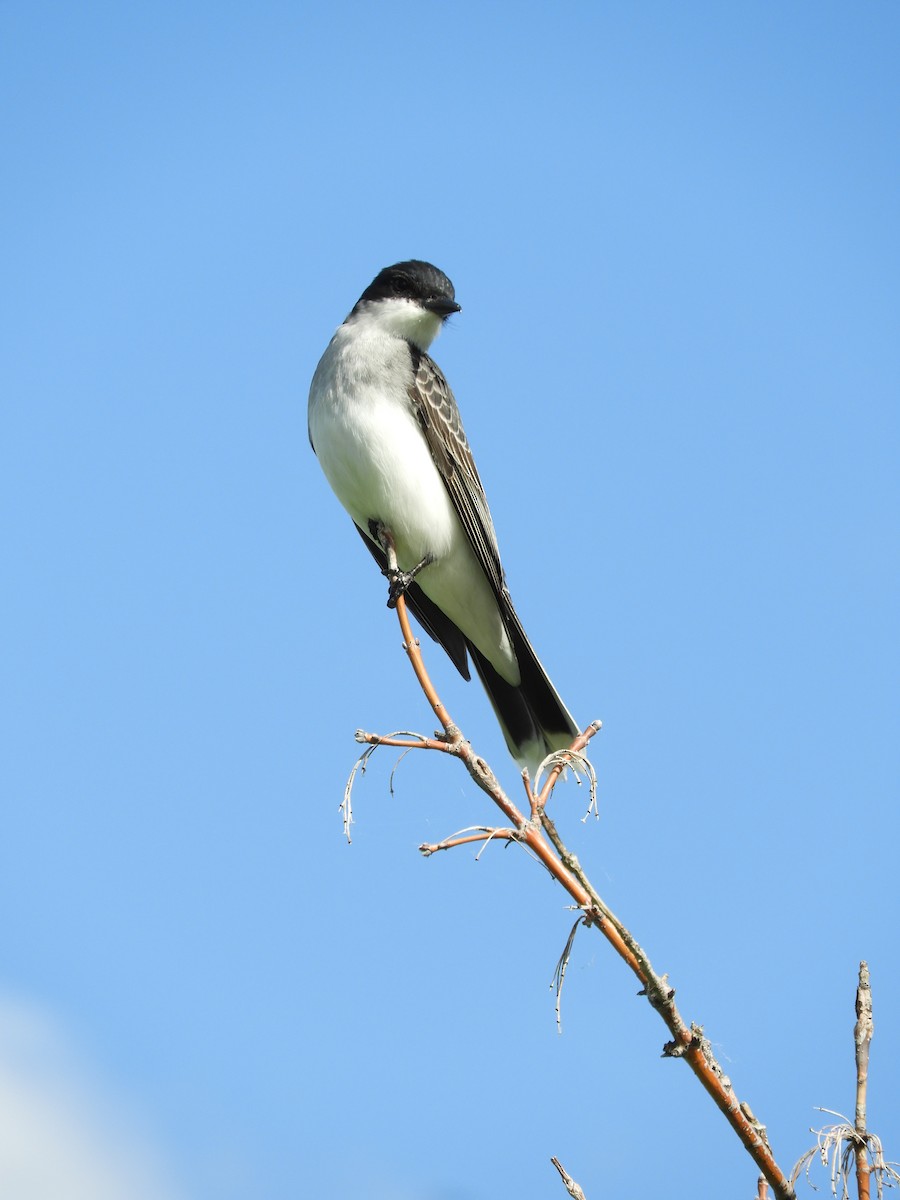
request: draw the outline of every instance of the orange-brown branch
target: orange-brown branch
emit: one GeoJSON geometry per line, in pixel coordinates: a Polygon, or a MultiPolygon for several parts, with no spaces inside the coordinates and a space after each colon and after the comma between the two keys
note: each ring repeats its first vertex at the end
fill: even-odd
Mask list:
{"type": "Polygon", "coordinates": [[[374,746],[385,746],[413,750],[418,749],[435,750],[447,753],[452,753],[452,746],[441,739],[421,737],[414,741],[391,735],[382,735],[371,733],[358,729],[355,735],[357,742],[374,746]]]}
{"type": "Polygon", "coordinates": [[[439,843],[424,843],[419,846],[419,851],[427,857],[434,853],[477,842],[486,845],[492,840],[508,841],[519,840],[518,830],[510,828],[494,828],[482,827],[476,832],[450,837],[439,843]]]}
{"type": "MultiPolygon", "coordinates": [[[[413,742],[358,733],[358,740],[407,748],[439,749],[462,759],[476,783],[501,810],[514,828],[493,834],[508,834],[525,844],[584,911],[586,922],[597,927],[642,984],[642,991],[674,1037],[664,1050],[665,1056],[683,1057],[741,1140],[779,1200],[795,1200],[794,1188],[775,1162],[761,1126],[747,1115],[749,1110],[739,1102],[700,1027],[686,1024],[674,1002],[674,990],[668,986],[666,977],[657,975],[641,947],[595,892],[575,856],[566,849],[546,811],[546,805],[565,764],[554,765],[538,795],[526,784],[531,819],[526,818],[508,797],[485,761],[475,754],[440,699],[424,665],[419,644],[412,631],[404,598],[399,596],[396,606],[406,651],[418,681],[443,730],[443,738],[413,742]]],[[[600,727],[595,721],[573,741],[571,751],[582,751],[600,727]]],[[[484,838],[481,834],[452,840],[447,844],[420,847],[424,853],[484,838]]]]}
{"type": "Polygon", "coordinates": [[[449,742],[458,741],[461,736],[448,711],[440,699],[425,667],[418,640],[413,634],[410,624],[405,598],[401,595],[397,601],[396,608],[404,640],[404,647],[420,685],[434,712],[441,724],[449,742]]]}

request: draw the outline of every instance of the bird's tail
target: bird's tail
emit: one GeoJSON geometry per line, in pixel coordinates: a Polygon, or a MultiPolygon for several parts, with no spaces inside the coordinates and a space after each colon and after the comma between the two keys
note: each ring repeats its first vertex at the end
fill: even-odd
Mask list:
{"type": "Polygon", "coordinates": [[[561,699],[532,647],[508,598],[508,594],[503,594],[504,617],[520,669],[521,681],[516,687],[504,680],[485,657],[470,642],[467,648],[496,715],[511,754],[521,767],[527,767],[533,778],[538,764],[550,753],[568,747],[580,731],[576,723],[561,699]]]}

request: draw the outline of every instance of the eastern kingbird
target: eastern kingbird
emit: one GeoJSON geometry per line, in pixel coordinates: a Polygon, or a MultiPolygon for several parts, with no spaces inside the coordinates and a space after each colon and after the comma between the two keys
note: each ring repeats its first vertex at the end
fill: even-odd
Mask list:
{"type": "Polygon", "coordinates": [[[453,394],[427,350],[449,315],[460,311],[450,279],[431,264],[413,259],[383,269],[365,290],[329,344],[316,369],[310,389],[308,415],[310,441],[330,485],[386,575],[387,559],[381,535],[387,533],[395,545],[402,581],[392,581],[391,597],[404,590],[409,608],[429,635],[442,646],[464,678],[469,679],[468,653],[484,686],[514,760],[532,770],[551,751],[567,747],[579,731],[527,639],[507,589],[491,516],[453,394]]]}

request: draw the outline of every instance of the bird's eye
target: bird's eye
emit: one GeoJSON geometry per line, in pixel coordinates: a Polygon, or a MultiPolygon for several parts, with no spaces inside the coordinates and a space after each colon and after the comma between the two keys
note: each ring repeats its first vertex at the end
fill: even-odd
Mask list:
{"type": "Polygon", "coordinates": [[[394,276],[391,281],[391,286],[393,293],[399,295],[405,293],[408,288],[408,282],[403,276],[394,276]]]}

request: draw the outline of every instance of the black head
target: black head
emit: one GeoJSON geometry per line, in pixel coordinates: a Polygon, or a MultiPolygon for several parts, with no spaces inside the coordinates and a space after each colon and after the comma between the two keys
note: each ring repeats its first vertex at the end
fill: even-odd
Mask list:
{"type": "Polygon", "coordinates": [[[460,311],[460,305],[456,303],[454,287],[448,277],[432,264],[419,260],[409,260],[384,268],[364,292],[357,303],[356,308],[365,303],[392,298],[410,300],[443,318],[460,311]]]}

